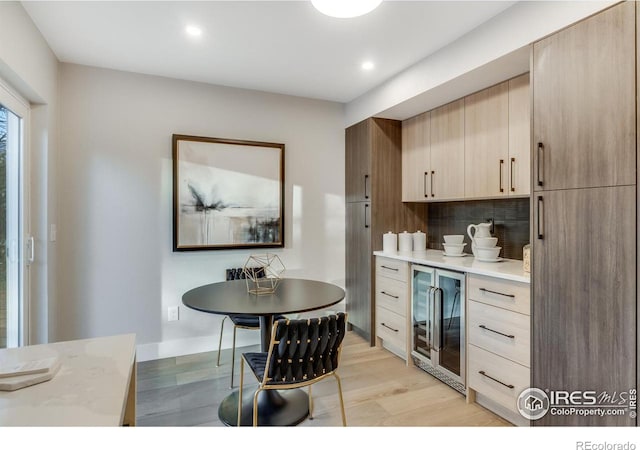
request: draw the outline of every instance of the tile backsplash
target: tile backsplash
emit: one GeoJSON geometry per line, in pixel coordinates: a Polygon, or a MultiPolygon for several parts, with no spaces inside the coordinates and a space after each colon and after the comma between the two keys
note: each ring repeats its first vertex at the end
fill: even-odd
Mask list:
{"type": "Polygon", "coordinates": [[[486,222],[492,218],[495,224],[493,236],[498,237],[498,246],[502,247],[500,257],[523,260],[523,246],[529,243],[530,237],[530,198],[516,198],[514,199],[504,199],[435,203],[429,203],[427,219],[428,220],[427,247],[442,250],[443,236],[450,234],[461,234],[465,236],[466,247],[465,251],[471,254],[471,243],[467,233],[468,225],[486,222]]]}

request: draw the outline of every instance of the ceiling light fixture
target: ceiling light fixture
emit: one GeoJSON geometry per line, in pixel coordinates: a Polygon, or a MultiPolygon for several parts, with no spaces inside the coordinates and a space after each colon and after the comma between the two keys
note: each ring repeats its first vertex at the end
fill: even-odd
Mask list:
{"type": "Polygon", "coordinates": [[[194,37],[198,37],[202,35],[202,29],[196,26],[192,25],[188,25],[185,29],[185,32],[190,36],[194,37]]]}
{"type": "Polygon", "coordinates": [[[363,70],[368,71],[372,70],[375,67],[373,62],[369,61],[364,61],[361,66],[363,70]]]}
{"type": "Polygon", "coordinates": [[[379,6],[382,2],[382,0],[311,0],[312,5],[318,10],[324,14],[332,17],[341,18],[350,18],[360,16],[370,12],[379,6]]]}

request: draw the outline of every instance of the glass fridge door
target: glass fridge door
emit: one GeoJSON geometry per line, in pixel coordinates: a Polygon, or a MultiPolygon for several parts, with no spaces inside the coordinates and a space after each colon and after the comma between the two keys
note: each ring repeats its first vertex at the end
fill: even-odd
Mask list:
{"type": "Polygon", "coordinates": [[[436,331],[439,335],[437,341],[439,353],[439,365],[454,374],[461,377],[464,375],[464,326],[464,304],[465,300],[464,283],[464,274],[439,270],[437,276],[437,288],[436,297],[438,320],[436,331]]]}
{"type": "Polygon", "coordinates": [[[431,359],[431,353],[433,342],[433,322],[434,316],[432,296],[434,285],[434,270],[426,267],[418,266],[412,266],[412,325],[413,351],[425,358],[431,359]]]}

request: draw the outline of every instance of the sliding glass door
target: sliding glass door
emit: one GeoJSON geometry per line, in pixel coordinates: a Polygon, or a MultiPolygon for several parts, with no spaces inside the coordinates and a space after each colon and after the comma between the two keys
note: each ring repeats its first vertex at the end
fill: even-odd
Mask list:
{"type": "Polygon", "coordinates": [[[28,310],[25,291],[26,254],[25,243],[25,173],[24,169],[25,141],[25,123],[29,109],[0,83],[0,348],[21,346],[26,344],[28,321],[28,310]]]}

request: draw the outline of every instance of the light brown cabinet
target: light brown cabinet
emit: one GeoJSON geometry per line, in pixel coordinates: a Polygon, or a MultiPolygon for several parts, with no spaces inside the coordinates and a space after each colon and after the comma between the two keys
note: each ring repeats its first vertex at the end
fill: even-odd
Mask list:
{"type": "Polygon", "coordinates": [[[465,198],[485,198],[507,196],[508,192],[507,185],[509,130],[509,82],[504,82],[465,97],[465,198]]]}
{"type": "MultiPolygon", "coordinates": [[[[637,292],[636,95],[636,2],[623,2],[534,44],[532,64],[533,103],[534,173],[532,263],[532,386],[549,391],[590,391],[628,395],[631,389],[637,389],[637,292]]],[[[622,415],[592,416],[547,414],[532,425],[576,426],[637,425],[635,412],[622,415]]]]}
{"type": "Polygon", "coordinates": [[[460,99],[431,111],[430,129],[431,133],[430,159],[431,163],[430,182],[431,200],[456,200],[463,199],[465,195],[464,148],[464,100],[460,99]]]}
{"type": "Polygon", "coordinates": [[[373,263],[373,251],[382,250],[382,234],[388,231],[418,230],[425,229],[424,205],[413,203],[402,203],[401,192],[401,122],[387,119],[369,118],[346,129],[345,134],[345,154],[346,224],[346,309],[349,314],[349,323],[353,330],[370,341],[372,345],[376,344],[374,330],[376,306],[375,301],[375,267],[373,263]]]}
{"type": "Polygon", "coordinates": [[[533,48],[534,134],[534,191],[636,184],[636,94],[634,89],[636,69],[635,48],[635,2],[629,1],[609,9],[534,44],[533,48]]]}
{"type": "Polygon", "coordinates": [[[530,103],[530,88],[529,73],[509,80],[509,141],[508,170],[509,175],[508,196],[529,196],[531,191],[531,162],[530,103]]]}
{"type": "Polygon", "coordinates": [[[430,198],[431,194],[430,177],[431,172],[430,155],[430,113],[426,112],[406,120],[402,122],[402,202],[409,202],[424,201],[430,198]]]}
{"type": "Polygon", "coordinates": [[[402,201],[407,202],[417,202],[530,196],[530,105],[529,74],[527,73],[458,100],[406,120],[402,122],[402,201]]]}

